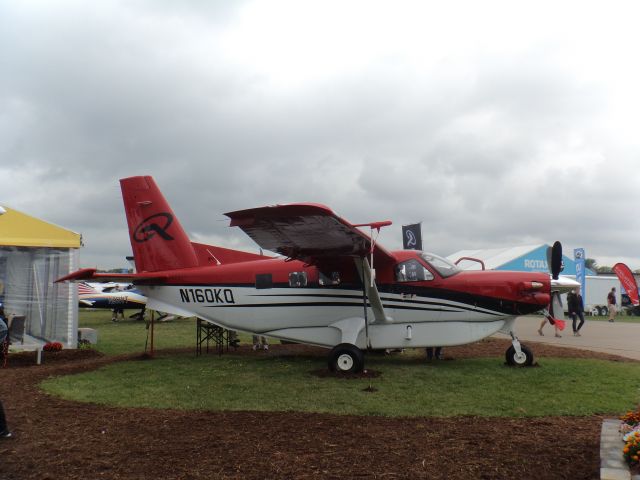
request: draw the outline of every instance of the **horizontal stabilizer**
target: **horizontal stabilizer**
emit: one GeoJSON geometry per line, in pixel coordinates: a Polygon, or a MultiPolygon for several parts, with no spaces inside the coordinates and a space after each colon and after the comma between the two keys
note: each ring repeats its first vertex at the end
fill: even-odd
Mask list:
{"type": "Polygon", "coordinates": [[[104,273],[97,273],[96,268],[84,268],[58,279],[54,282],[57,283],[67,281],[82,281],[111,282],[143,283],[147,281],[153,280],[157,282],[161,282],[166,280],[166,275],[160,275],[148,273],[130,274],[104,273]]]}
{"type": "Polygon", "coordinates": [[[273,257],[245,252],[226,248],[192,242],[191,244],[198,260],[199,266],[206,266],[226,264],[245,262],[273,258],[273,257]]]}

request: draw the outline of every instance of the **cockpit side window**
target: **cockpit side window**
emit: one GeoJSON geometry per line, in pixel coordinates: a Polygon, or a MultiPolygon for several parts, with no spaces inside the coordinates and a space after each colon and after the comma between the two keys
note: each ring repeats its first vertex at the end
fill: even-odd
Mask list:
{"type": "Polygon", "coordinates": [[[308,282],[307,277],[307,273],[303,271],[301,272],[293,272],[289,273],[289,287],[306,287],[308,282]]]}
{"type": "Polygon", "coordinates": [[[420,281],[433,280],[434,277],[432,273],[418,261],[414,259],[411,259],[396,265],[396,281],[401,282],[407,282],[420,281]]]}

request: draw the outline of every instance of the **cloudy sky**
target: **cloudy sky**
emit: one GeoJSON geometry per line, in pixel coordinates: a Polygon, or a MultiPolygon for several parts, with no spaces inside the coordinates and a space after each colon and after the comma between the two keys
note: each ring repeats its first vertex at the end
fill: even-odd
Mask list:
{"type": "Polygon", "coordinates": [[[239,230],[230,228],[223,212],[285,202],[323,202],[354,224],[389,219],[395,224],[384,230],[379,240],[390,249],[401,248],[401,225],[421,221],[425,249],[444,255],[463,249],[499,247],[562,241],[567,253],[580,246],[602,266],[625,260],[633,269],[640,268],[640,228],[636,219],[640,202],[640,58],[640,7],[635,1],[479,1],[270,0],[260,1],[62,0],[4,0],[0,2],[0,203],[83,234],[82,267],[123,268],[130,250],[118,179],[135,175],[153,175],[193,240],[257,252],[257,246],[239,230]]]}

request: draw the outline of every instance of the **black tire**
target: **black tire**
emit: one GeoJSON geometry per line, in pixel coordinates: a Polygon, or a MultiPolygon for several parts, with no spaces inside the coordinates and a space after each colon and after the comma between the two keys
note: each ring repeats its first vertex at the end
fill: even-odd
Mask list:
{"type": "Polygon", "coordinates": [[[599,307],[600,316],[607,316],[609,312],[607,307],[603,306],[601,307],[599,307]]]}
{"type": "Polygon", "coordinates": [[[522,354],[523,355],[517,356],[515,348],[512,344],[507,350],[505,355],[506,363],[511,366],[519,366],[517,367],[532,366],[534,357],[530,349],[523,345],[520,346],[522,354]]]}
{"type": "Polygon", "coordinates": [[[332,349],[329,355],[328,366],[331,371],[341,373],[358,373],[362,371],[364,367],[364,354],[359,348],[352,344],[346,343],[342,343],[332,349]]]}

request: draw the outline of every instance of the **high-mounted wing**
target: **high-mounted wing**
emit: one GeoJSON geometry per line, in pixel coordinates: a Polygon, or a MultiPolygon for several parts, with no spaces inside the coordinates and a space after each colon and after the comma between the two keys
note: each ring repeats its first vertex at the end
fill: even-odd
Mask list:
{"type": "MultiPolygon", "coordinates": [[[[320,204],[301,203],[263,207],[226,213],[231,220],[230,226],[238,226],[260,246],[264,249],[276,252],[285,256],[312,264],[316,264],[324,259],[339,257],[363,257],[370,254],[372,241],[370,237],[339,216],[329,208],[320,204]]],[[[374,243],[374,260],[376,264],[391,262],[394,258],[391,253],[374,243]]]]}

